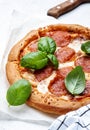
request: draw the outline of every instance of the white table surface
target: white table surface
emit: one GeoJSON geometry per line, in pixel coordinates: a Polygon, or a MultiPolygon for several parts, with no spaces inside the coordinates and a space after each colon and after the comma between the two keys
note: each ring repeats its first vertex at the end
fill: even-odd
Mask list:
{"type": "MultiPolygon", "coordinates": [[[[34,19],[36,15],[37,16],[41,18],[41,16],[45,17],[46,19],[47,15],[47,10],[52,7],[66,0],[0,0],[0,64],[2,64],[2,59],[4,52],[6,46],[10,35],[10,29],[9,31],[11,24],[12,26],[12,21],[11,23],[12,18],[14,19],[14,12],[20,12],[21,16],[22,15],[26,14],[24,15],[28,17],[25,17],[24,20],[25,20],[30,17],[30,18],[34,16],[34,19]]],[[[90,27],[90,3],[86,3],[81,5],[68,13],[61,16],[56,20],[61,23],[70,23],[79,24],[83,25],[87,27],[90,27]]],[[[13,19],[14,24],[14,26],[16,21],[16,25],[19,25],[24,22],[23,21],[19,23],[18,24],[17,18],[19,18],[19,16],[17,17],[15,16],[16,17],[14,21],[13,19]]],[[[36,128],[40,130],[42,127],[37,128],[33,123],[31,125],[31,129],[35,130],[36,128]],[[35,126],[35,129],[34,128],[35,126]]],[[[29,128],[28,126],[27,129],[29,128]]],[[[2,130],[4,130],[3,128],[2,130]]],[[[7,130],[9,130],[8,128],[7,130]]]]}

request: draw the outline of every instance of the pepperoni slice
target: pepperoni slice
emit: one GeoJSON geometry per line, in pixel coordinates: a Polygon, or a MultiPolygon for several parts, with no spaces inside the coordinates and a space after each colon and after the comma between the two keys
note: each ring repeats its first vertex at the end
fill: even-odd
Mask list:
{"type": "Polygon", "coordinates": [[[63,31],[53,31],[55,32],[50,32],[46,34],[46,35],[51,37],[55,40],[58,47],[63,47],[67,45],[68,45],[71,40],[71,36],[70,33],[63,31]]]}
{"type": "Polygon", "coordinates": [[[56,56],[59,61],[59,62],[63,63],[71,59],[75,54],[75,53],[74,49],[67,47],[63,47],[65,48],[58,49],[55,53],[56,56]]]}
{"type": "Polygon", "coordinates": [[[68,94],[67,93],[67,91],[65,87],[64,80],[62,77],[56,76],[58,77],[55,77],[53,81],[51,81],[48,87],[49,91],[53,94],[57,96],[60,96],[68,94]]]}
{"type": "Polygon", "coordinates": [[[67,95],[68,94],[69,96],[69,93],[66,89],[64,82],[64,79],[69,72],[73,69],[70,65],[69,67],[65,67],[57,71],[57,75],[50,83],[48,87],[49,91],[53,94],[57,96],[67,95]]]}
{"type": "Polygon", "coordinates": [[[46,67],[40,70],[36,70],[34,74],[35,74],[36,79],[39,81],[43,80],[51,75],[51,74],[53,70],[54,69],[50,66],[46,67]]]}
{"type": "Polygon", "coordinates": [[[83,57],[79,57],[79,58],[75,60],[75,66],[79,66],[78,65],[82,66],[83,70],[86,72],[90,73],[90,57],[88,56],[81,56],[83,57]]]}
{"type": "Polygon", "coordinates": [[[73,68],[72,66],[67,66],[69,67],[64,67],[60,69],[57,71],[57,75],[61,75],[64,79],[67,75],[73,68]]]}
{"type": "Polygon", "coordinates": [[[90,96],[90,80],[86,81],[86,87],[83,93],[83,95],[88,96],[90,96]]]}
{"type": "Polygon", "coordinates": [[[37,41],[34,41],[32,42],[28,45],[28,50],[30,50],[30,52],[34,52],[37,51],[38,45],[37,47],[38,43],[37,41]]]}

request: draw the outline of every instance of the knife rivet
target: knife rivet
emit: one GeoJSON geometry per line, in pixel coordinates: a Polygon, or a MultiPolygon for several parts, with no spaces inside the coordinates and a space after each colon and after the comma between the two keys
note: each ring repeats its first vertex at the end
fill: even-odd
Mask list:
{"type": "Polygon", "coordinates": [[[75,2],[73,1],[75,0],[70,0],[71,3],[75,2]]]}
{"type": "Polygon", "coordinates": [[[59,9],[62,7],[58,6],[55,8],[59,9]]]}

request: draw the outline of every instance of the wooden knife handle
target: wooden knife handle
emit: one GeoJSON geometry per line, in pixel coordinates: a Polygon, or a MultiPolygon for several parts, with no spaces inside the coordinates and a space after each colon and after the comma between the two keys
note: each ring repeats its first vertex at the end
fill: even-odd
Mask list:
{"type": "Polygon", "coordinates": [[[73,9],[82,3],[82,0],[68,0],[64,2],[60,4],[59,4],[56,6],[48,10],[47,15],[53,16],[53,17],[57,18],[61,15],[73,9]]]}

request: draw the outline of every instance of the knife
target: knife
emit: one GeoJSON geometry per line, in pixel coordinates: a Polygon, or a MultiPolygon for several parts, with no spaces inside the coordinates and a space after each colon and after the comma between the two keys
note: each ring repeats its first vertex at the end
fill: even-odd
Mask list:
{"type": "Polygon", "coordinates": [[[52,7],[52,8],[48,10],[47,15],[53,16],[53,17],[57,18],[61,15],[75,8],[81,4],[83,3],[90,2],[90,0],[68,0],[62,3],[57,5],[58,6],[52,7]]]}

